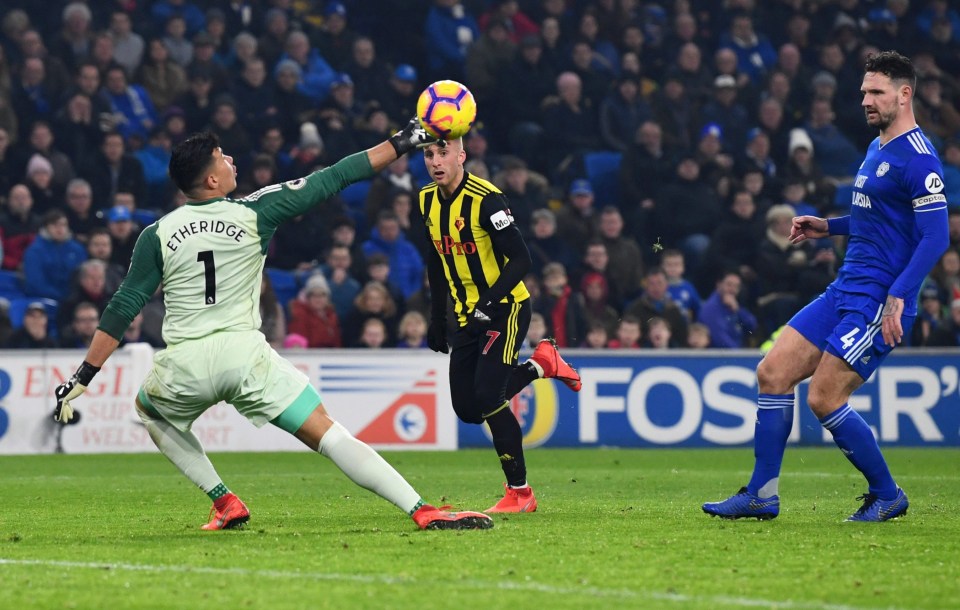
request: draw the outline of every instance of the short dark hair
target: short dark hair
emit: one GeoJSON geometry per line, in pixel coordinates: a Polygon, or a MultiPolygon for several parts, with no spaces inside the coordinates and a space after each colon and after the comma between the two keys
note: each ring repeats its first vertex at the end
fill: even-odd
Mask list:
{"type": "Polygon", "coordinates": [[[911,60],[895,51],[884,51],[869,55],[865,63],[864,72],[871,72],[880,73],[887,76],[893,81],[905,81],[912,89],[916,90],[916,73],[911,60]]]}
{"type": "Polygon", "coordinates": [[[168,168],[169,175],[178,188],[185,194],[189,194],[198,184],[204,172],[212,162],[212,154],[220,145],[218,136],[212,132],[206,131],[189,137],[173,148],[168,168]]]}

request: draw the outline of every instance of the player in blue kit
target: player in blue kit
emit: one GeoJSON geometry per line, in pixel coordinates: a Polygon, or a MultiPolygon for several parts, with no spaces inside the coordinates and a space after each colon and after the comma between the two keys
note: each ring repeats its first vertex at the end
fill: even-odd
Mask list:
{"type": "Polygon", "coordinates": [[[729,519],[745,518],[772,519],[779,514],[778,480],[783,454],[793,423],[794,387],[810,377],[808,404],[848,459],[868,480],[868,492],[859,498],[864,503],[847,521],[884,521],[906,514],[908,497],[895,483],[869,425],[847,404],[851,394],[865,382],[914,324],[919,286],[949,244],[947,214],[942,165],[933,146],[916,124],[912,104],[917,76],[909,59],[890,51],[873,55],[866,61],[861,90],[867,124],[879,128],[880,136],[871,143],[856,176],[850,215],[830,220],[806,215],[793,218],[792,243],[834,235],[850,235],[845,260],[838,277],[825,292],[791,319],[757,369],[759,392],[755,439],[755,466],[750,483],[725,501],[703,504],[703,512],[729,519]]]}

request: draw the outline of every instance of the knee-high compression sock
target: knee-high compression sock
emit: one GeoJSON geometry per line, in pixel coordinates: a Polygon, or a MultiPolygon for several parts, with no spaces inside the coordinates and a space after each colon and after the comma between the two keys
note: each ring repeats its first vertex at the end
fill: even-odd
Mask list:
{"type": "Polygon", "coordinates": [[[215,502],[229,492],[206,455],[200,442],[192,432],[184,432],[162,419],[155,419],[140,410],[135,409],[153,441],[163,455],[172,463],[191,481],[207,494],[215,502]]]}
{"type": "Polygon", "coordinates": [[[522,431],[518,422],[508,407],[509,403],[504,403],[503,407],[485,418],[490,428],[494,446],[499,458],[509,486],[514,487],[522,487],[526,485],[526,470],[522,442],[522,431]]]}
{"type": "Polygon", "coordinates": [[[819,421],[833,436],[835,442],[848,459],[867,479],[869,492],[876,495],[882,500],[894,500],[897,495],[897,487],[871,429],[857,412],[852,409],[849,404],[845,404],[819,421]]]}
{"type": "Polygon", "coordinates": [[[533,381],[542,376],[543,372],[536,363],[532,361],[528,361],[512,369],[508,378],[505,390],[505,398],[508,400],[533,381]]]}
{"type": "Polygon", "coordinates": [[[762,498],[766,498],[778,495],[779,476],[786,445],[793,423],[794,413],[794,393],[788,394],[759,394],[758,399],[758,407],[754,441],[755,464],[752,477],[747,486],[749,492],[762,498]]]}
{"type": "Polygon", "coordinates": [[[397,471],[369,446],[355,438],[339,422],[334,422],[332,426],[321,438],[318,451],[332,461],[355,483],[387,500],[411,515],[423,504],[420,496],[397,471]]]}

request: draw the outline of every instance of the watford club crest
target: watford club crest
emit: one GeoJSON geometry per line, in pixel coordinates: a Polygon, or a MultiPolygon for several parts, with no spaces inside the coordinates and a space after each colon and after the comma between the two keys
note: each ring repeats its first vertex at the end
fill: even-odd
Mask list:
{"type": "Polygon", "coordinates": [[[464,227],[465,225],[465,221],[463,217],[457,217],[456,219],[455,217],[454,225],[457,231],[461,231],[464,227]]]}

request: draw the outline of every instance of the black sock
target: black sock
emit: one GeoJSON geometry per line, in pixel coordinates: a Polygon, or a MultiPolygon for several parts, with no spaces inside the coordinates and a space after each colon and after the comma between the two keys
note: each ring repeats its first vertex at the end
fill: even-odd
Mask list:
{"type": "Polygon", "coordinates": [[[505,391],[505,398],[508,400],[533,381],[539,377],[536,369],[530,362],[526,362],[518,366],[513,369],[508,378],[505,391]]]}
{"type": "Polygon", "coordinates": [[[486,419],[491,431],[494,445],[501,463],[508,485],[520,487],[526,483],[526,471],[522,443],[522,431],[513,413],[507,408],[503,408],[486,419]]]}

